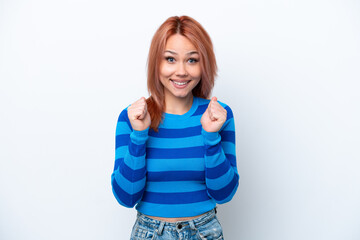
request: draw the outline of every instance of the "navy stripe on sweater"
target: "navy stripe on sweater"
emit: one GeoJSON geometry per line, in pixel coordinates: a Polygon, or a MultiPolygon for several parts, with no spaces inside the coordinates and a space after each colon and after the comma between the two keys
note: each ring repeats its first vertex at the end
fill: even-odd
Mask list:
{"type": "Polygon", "coordinates": [[[205,176],[204,171],[177,171],[157,172],[149,172],[148,170],[147,175],[147,180],[150,181],[154,182],[171,181],[203,181],[205,180],[205,176]]]}

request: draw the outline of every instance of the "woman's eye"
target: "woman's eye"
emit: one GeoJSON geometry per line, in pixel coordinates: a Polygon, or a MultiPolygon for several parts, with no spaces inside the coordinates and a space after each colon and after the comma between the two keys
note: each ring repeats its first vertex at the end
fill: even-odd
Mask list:
{"type": "Polygon", "coordinates": [[[191,63],[196,63],[198,60],[194,58],[190,58],[189,61],[191,63]]]}
{"type": "Polygon", "coordinates": [[[172,57],[166,57],[165,59],[169,62],[174,62],[174,58],[172,57]]]}

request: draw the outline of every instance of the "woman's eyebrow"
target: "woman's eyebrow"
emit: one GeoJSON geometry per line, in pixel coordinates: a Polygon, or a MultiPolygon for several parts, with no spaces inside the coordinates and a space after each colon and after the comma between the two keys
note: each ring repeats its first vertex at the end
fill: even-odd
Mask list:
{"type": "MultiPolygon", "coordinates": [[[[197,51],[191,51],[187,53],[186,54],[186,55],[199,54],[197,51]]],[[[170,50],[165,50],[165,52],[168,52],[175,55],[179,55],[175,52],[170,50]]]]}

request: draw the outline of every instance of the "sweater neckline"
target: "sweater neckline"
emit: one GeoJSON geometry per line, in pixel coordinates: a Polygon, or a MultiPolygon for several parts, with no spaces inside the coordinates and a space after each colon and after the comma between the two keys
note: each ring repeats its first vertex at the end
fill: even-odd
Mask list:
{"type": "Polygon", "coordinates": [[[173,114],[164,112],[163,114],[165,118],[166,119],[170,119],[168,118],[175,119],[184,119],[189,117],[196,111],[198,104],[198,98],[195,96],[193,96],[193,100],[191,108],[185,113],[181,115],[177,114],[173,114]]]}

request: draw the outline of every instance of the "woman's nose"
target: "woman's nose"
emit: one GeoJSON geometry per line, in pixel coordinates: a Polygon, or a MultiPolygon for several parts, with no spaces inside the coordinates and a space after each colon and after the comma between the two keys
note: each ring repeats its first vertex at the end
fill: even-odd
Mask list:
{"type": "Polygon", "coordinates": [[[176,75],[179,76],[187,76],[188,74],[186,70],[185,64],[183,63],[179,63],[177,68],[176,75]]]}

